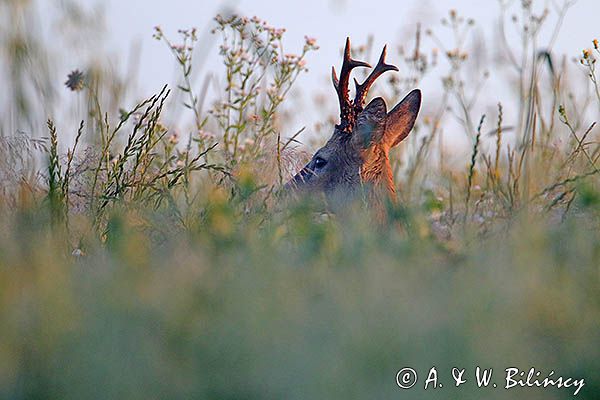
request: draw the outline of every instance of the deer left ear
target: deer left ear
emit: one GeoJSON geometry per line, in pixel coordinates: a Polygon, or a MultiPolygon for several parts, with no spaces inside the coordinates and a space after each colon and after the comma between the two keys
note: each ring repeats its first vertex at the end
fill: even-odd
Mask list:
{"type": "Polygon", "coordinates": [[[389,112],[387,116],[387,121],[383,137],[383,142],[391,148],[395,146],[407,137],[414,125],[420,109],[421,103],[421,92],[418,88],[409,93],[406,97],[389,112]]]}
{"type": "Polygon", "coordinates": [[[372,100],[358,116],[353,134],[353,141],[358,144],[363,148],[368,148],[371,144],[379,141],[383,135],[386,126],[387,110],[385,102],[380,96],[372,100]]]}

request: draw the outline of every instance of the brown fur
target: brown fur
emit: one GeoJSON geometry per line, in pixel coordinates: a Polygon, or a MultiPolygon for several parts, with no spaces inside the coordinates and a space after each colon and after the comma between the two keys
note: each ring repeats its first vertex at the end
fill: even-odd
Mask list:
{"type": "Polygon", "coordinates": [[[391,166],[389,158],[389,149],[387,149],[382,145],[378,144],[371,147],[365,152],[364,160],[360,175],[363,184],[370,184],[374,187],[384,188],[393,201],[396,197],[396,193],[391,166]]]}
{"type": "Polygon", "coordinates": [[[346,46],[342,74],[339,80],[333,74],[334,84],[340,101],[341,113],[341,123],[336,125],[332,136],[324,146],[316,152],[311,161],[286,185],[288,189],[298,192],[313,193],[324,192],[332,205],[344,204],[355,199],[358,194],[368,189],[367,198],[372,208],[381,208],[387,194],[392,201],[396,201],[396,191],[389,156],[390,149],[407,137],[413,127],[419,111],[421,102],[421,94],[419,90],[414,90],[410,93],[388,113],[385,101],[379,97],[374,99],[363,109],[363,102],[369,87],[380,74],[386,71],[397,69],[385,63],[385,48],[377,66],[363,84],[357,86],[358,93],[354,102],[348,100],[347,85],[351,68],[365,64],[349,58],[349,40],[346,46]],[[348,114],[350,109],[353,113],[350,118],[348,114]]]}

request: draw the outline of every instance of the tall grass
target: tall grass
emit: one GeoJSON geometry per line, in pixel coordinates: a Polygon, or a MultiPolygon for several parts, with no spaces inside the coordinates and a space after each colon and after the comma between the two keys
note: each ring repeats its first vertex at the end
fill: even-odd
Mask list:
{"type": "MultiPolygon", "coordinates": [[[[476,366],[501,372],[511,366],[586,379],[578,398],[595,399],[600,391],[600,260],[598,164],[600,153],[594,121],[599,106],[595,65],[600,52],[596,41],[578,57],[576,67],[557,63],[549,42],[541,53],[539,32],[549,15],[537,15],[531,1],[508,7],[502,2],[500,13],[518,12],[521,46],[508,46],[498,37],[503,63],[485,68],[508,68],[514,82],[514,105],[481,95],[490,73],[473,67],[480,64],[468,45],[476,23],[452,10],[438,27],[416,26],[411,48],[396,48],[405,73],[379,86],[390,104],[431,74],[440,74],[439,101],[428,100],[412,135],[392,156],[401,201],[389,205],[386,221],[374,224],[367,205],[340,215],[326,215],[309,202],[289,202],[280,192],[282,184],[304,158],[298,132],[290,131],[281,110],[299,74],[306,72],[305,55],[319,47],[307,36],[300,55],[284,53],[284,32],[255,17],[219,16],[214,21],[215,34],[220,36],[224,73],[217,99],[208,99],[193,83],[194,49],[202,45],[193,29],[180,31],[177,43],[157,27],[154,37],[163,42],[182,72],[176,90],[193,123],[171,127],[165,122],[172,89],[166,87],[147,99],[132,103],[102,66],[72,72],[64,89],[84,102],[71,135],[33,108],[13,109],[29,92],[16,93],[7,111],[26,134],[4,130],[0,142],[0,178],[5,182],[0,193],[0,398],[141,398],[490,398],[567,399],[574,395],[568,388],[479,389],[472,381],[457,388],[452,384],[451,368],[466,368],[471,379],[476,366]],[[396,386],[396,372],[410,366],[420,373],[419,385],[405,392],[396,386]],[[424,378],[432,365],[438,368],[444,388],[423,390],[424,378]],[[452,160],[447,129],[469,144],[452,160]],[[587,79],[588,99],[574,96],[578,74],[587,79]],[[438,38],[451,36],[455,42],[450,49],[438,38]],[[476,105],[489,101],[484,117],[476,105]]],[[[35,59],[34,54],[8,52],[8,64],[35,59]]],[[[2,6],[17,12],[28,12],[26,3],[12,2],[2,6]]],[[[371,54],[369,43],[353,50],[358,56],[371,54]]],[[[557,10],[559,24],[569,6],[557,10]]],[[[65,80],[54,76],[48,85],[65,80]]]]}

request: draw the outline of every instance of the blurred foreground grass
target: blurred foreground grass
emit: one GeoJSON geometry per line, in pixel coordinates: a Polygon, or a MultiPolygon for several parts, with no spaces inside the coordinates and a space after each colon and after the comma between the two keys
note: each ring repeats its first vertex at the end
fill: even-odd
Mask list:
{"type": "MultiPolygon", "coordinates": [[[[523,64],[515,70],[517,117],[505,115],[494,98],[485,130],[472,124],[482,117],[475,114],[467,88],[480,84],[464,77],[469,64],[464,39],[474,23],[451,12],[443,24],[462,32],[455,48],[444,53],[448,69],[442,73],[438,112],[425,110],[402,154],[393,155],[402,201],[390,207],[386,223],[374,224],[367,209],[359,208],[344,215],[327,216],[315,211],[315,204],[287,202],[277,191],[303,157],[287,127],[280,107],[299,73],[305,72],[305,54],[317,49],[314,38],[307,38],[300,56],[282,52],[282,32],[255,18],[217,17],[215,32],[223,36],[220,51],[226,72],[224,97],[202,113],[203,98],[194,91],[192,68],[196,30],[180,31],[182,44],[173,43],[159,27],[154,36],[167,44],[182,72],[177,92],[194,119],[187,136],[168,126],[169,89],[126,109],[118,81],[97,65],[70,74],[67,86],[78,93],[82,122],[73,139],[63,134],[52,120],[45,129],[28,86],[39,72],[18,69],[23,60],[34,61],[41,51],[16,23],[4,32],[21,51],[5,61],[17,68],[9,103],[2,111],[0,219],[0,399],[119,399],[176,398],[239,399],[490,398],[565,399],[573,397],[573,388],[502,389],[505,367],[536,368],[540,373],[586,380],[577,398],[596,399],[600,394],[600,195],[596,164],[600,148],[588,116],[598,114],[577,104],[597,104],[593,94],[582,100],[571,95],[578,87],[567,80],[568,67],[550,64],[552,79],[540,75],[550,56],[524,46],[523,64]],[[440,132],[452,105],[463,112],[457,133],[469,138],[470,148],[460,165],[448,165],[440,132]],[[417,369],[420,383],[405,392],[396,385],[396,374],[404,366],[417,369]],[[493,368],[498,389],[476,387],[473,375],[476,367],[493,368]],[[443,388],[422,390],[430,367],[436,366],[443,388]],[[465,368],[468,383],[454,389],[451,368],[465,368]]],[[[394,100],[424,77],[436,64],[419,47],[408,55],[398,52],[407,72],[402,79],[389,82],[394,100]]],[[[517,7],[525,24],[524,43],[533,46],[542,19],[527,1],[517,7]]],[[[591,79],[587,87],[594,89],[596,48],[577,59],[591,79]]],[[[27,3],[15,1],[1,5],[15,13],[27,13],[27,3]]]]}
{"type": "Polygon", "coordinates": [[[451,252],[426,237],[398,235],[397,229],[371,229],[364,221],[314,222],[304,210],[294,210],[285,222],[277,221],[258,229],[254,223],[220,220],[233,226],[220,236],[210,226],[179,232],[158,244],[136,224],[136,217],[124,212],[111,215],[105,245],[89,242],[85,255],[75,256],[65,251],[66,236],[45,222],[45,215],[25,209],[3,218],[0,243],[0,368],[1,398],[369,398],[403,397],[414,398],[572,398],[572,389],[477,389],[472,381],[458,388],[451,387],[451,367],[466,368],[470,379],[476,366],[495,369],[499,386],[503,384],[501,374],[505,367],[536,368],[541,372],[586,379],[578,398],[594,399],[599,391],[600,315],[599,233],[595,227],[588,227],[590,215],[569,218],[556,227],[518,217],[502,235],[471,242],[451,252]],[[395,372],[409,365],[422,375],[418,387],[403,393],[395,384],[395,372]],[[438,368],[444,389],[422,391],[424,375],[432,365],[438,368]],[[282,226],[289,231],[281,236],[282,226]]]}

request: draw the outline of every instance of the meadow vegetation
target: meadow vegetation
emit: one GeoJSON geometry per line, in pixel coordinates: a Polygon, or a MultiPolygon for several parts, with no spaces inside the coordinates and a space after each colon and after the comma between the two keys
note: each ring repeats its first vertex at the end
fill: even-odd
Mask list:
{"type": "MultiPolygon", "coordinates": [[[[217,82],[196,84],[194,55],[203,44],[196,29],[182,30],[174,39],[157,27],[154,34],[180,68],[179,81],[148,98],[132,102],[126,79],[101,62],[83,66],[66,77],[56,75],[39,32],[29,29],[34,7],[27,1],[11,0],[0,4],[1,12],[15,23],[3,24],[1,72],[7,84],[0,114],[0,399],[201,398],[238,399],[490,398],[565,399],[574,396],[571,388],[478,389],[474,383],[453,388],[450,369],[494,368],[497,374],[511,366],[586,379],[578,398],[596,399],[600,392],[600,146],[596,124],[600,102],[596,61],[600,56],[598,42],[590,37],[590,49],[561,58],[551,48],[570,3],[546,11],[529,1],[499,3],[500,27],[495,60],[480,60],[472,40],[476,23],[453,10],[436,26],[414,26],[415,37],[390,39],[390,57],[402,72],[381,81],[375,90],[392,105],[432,73],[439,78],[439,96],[425,106],[410,137],[392,154],[399,200],[388,204],[385,223],[374,223],[364,203],[342,217],[325,213],[310,201],[288,201],[281,188],[306,160],[307,142],[327,140],[336,118],[325,118],[315,137],[303,139],[305,132],[291,131],[282,108],[299,75],[307,72],[306,54],[318,50],[317,40],[306,36],[300,55],[284,53],[285,32],[255,17],[217,15],[212,27],[224,65],[217,82]],[[421,373],[418,386],[407,392],[396,387],[396,371],[408,365],[421,373]],[[509,87],[514,102],[504,105],[484,90],[491,75],[509,87]],[[444,389],[422,391],[423,379],[430,367],[438,367],[444,389]],[[550,14],[558,18],[550,38],[538,35],[550,14]],[[522,42],[506,44],[504,29],[518,29],[522,42]],[[218,86],[218,99],[207,98],[206,85],[218,86]],[[462,151],[449,143],[455,140],[468,144],[462,151]],[[484,103],[488,112],[477,114],[475,105],[484,103]],[[61,106],[73,97],[78,106],[61,106]],[[451,47],[439,37],[453,37],[451,47]]],[[[371,54],[369,42],[352,49],[357,58],[371,54]]]]}

